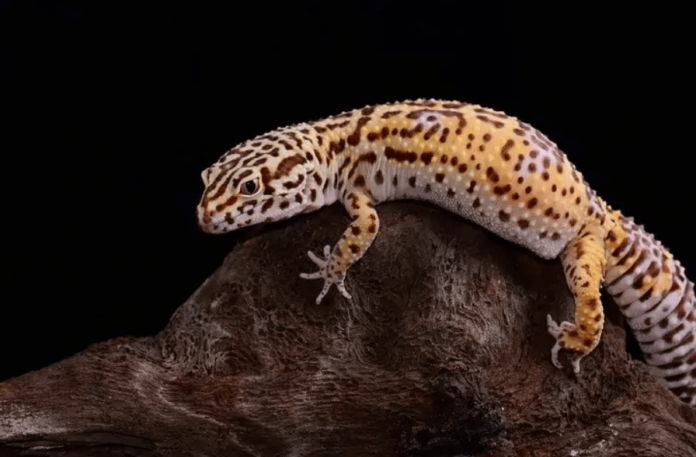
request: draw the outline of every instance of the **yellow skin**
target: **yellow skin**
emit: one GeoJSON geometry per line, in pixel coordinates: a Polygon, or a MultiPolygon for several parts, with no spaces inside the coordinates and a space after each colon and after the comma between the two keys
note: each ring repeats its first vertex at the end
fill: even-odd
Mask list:
{"type": "Polygon", "coordinates": [[[325,280],[317,300],[319,304],[333,283],[345,298],[351,299],[344,282],[348,269],[366,253],[379,231],[379,218],[374,206],[385,201],[403,199],[425,200],[458,214],[546,259],[560,257],[569,287],[576,300],[575,324],[563,321],[559,326],[548,316],[548,331],[556,340],[551,359],[557,367],[559,349],[572,350],[574,371],[579,373],[579,363],[600,341],[604,320],[599,288],[605,284],[642,337],[655,375],[688,403],[696,398],[696,380],[687,373],[696,362],[696,313],[692,313],[693,294],[686,280],[676,280],[684,271],[660,243],[597,197],[559,148],[535,128],[501,112],[455,101],[417,100],[366,107],[314,122],[281,128],[238,145],[201,174],[206,188],[198,208],[199,226],[208,233],[225,233],[244,226],[283,219],[341,201],[353,220],[333,249],[324,247],[324,259],[308,252],[319,271],[300,274],[303,278],[325,280]]]}

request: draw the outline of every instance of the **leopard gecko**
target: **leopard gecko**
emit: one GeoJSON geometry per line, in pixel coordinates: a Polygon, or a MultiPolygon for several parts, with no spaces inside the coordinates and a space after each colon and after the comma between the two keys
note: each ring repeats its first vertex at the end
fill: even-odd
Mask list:
{"type": "Polygon", "coordinates": [[[352,221],[332,250],[328,244],[320,257],[309,250],[308,255],[318,268],[316,272],[299,274],[304,279],[321,279],[324,285],[315,302],[320,303],[333,284],[346,299],[352,298],[344,283],[347,270],[365,254],[379,232],[380,220],[374,206],[389,200],[412,199],[427,201],[467,219],[547,260],[560,257],[567,284],[575,299],[575,322],[557,322],[547,315],[548,331],[556,341],[551,351],[551,362],[560,369],[559,350],[571,351],[573,372],[580,372],[580,360],[594,350],[600,341],[604,320],[599,288],[603,286],[614,298],[636,336],[652,374],[684,402],[696,406],[696,316],[693,283],[684,276],[684,268],[660,242],[631,219],[614,210],[594,192],[562,151],[541,132],[512,116],[474,104],[451,101],[419,99],[364,107],[316,121],[282,127],[237,145],[201,173],[205,189],[197,209],[198,224],[205,233],[221,234],[254,224],[274,221],[317,210],[338,201],[344,205],[352,221]]]}

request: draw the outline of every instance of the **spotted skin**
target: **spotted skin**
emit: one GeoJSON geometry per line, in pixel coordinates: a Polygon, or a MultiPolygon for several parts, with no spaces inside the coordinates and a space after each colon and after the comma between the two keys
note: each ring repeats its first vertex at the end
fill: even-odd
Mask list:
{"type": "Polygon", "coordinates": [[[557,323],[548,315],[548,332],[557,340],[552,350],[552,363],[561,368],[558,355],[561,350],[571,351],[573,371],[580,372],[580,361],[599,344],[604,322],[600,291],[602,286],[611,294],[631,325],[654,376],[687,404],[696,405],[696,320],[693,285],[684,275],[684,269],[654,237],[600,199],[555,144],[536,129],[514,117],[482,106],[449,101],[419,99],[352,110],[318,121],[286,126],[235,146],[201,174],[206,187],[197,209],[198,222],[204,232],[220,234],[250,225],[281,220],[341,201],[352,221],[334,247],[324,246],[323,256],[307,253],[318,269],[300,277],[323,280],[323,287],[315,302],[320,303],[333,284],[346,299],[352,298],[345,285],[346,271],[365,254],[379,232],[379,219],[375,206],[386,201],[404,199],[426,200],[476,223],[507,240],[524,247],[544,259],[560,258],[569,289],[575,298],[575,321],[557,323]]]}

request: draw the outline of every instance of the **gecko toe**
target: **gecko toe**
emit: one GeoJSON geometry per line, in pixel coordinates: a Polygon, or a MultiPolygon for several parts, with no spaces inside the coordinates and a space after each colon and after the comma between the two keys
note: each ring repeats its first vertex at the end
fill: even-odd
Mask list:
{"type": "Polygon", "coordinates": [[[318,272],[310,273],[300,273],[299,276],[304,279],[317,279],[323,277],[322,271],[316,271],[318,272]]]}
{"type": "Polygon", "coordinates": [[[548,331],[551,336],[555,338],[559,337],[561,333],[560,327],[559,326],[551,316],[552,315],[547,315],[547,325],[548,331]]]}
{"type": "Polygon", "coordinates": [[[551,351],[551,360],[554,366],[559,369],[563,368],[562,364],[559,362],[558,357],[559,352],[561,348],[559,341],[557,341],[551,351]]]}
{"type": "Polygon", "coordinates": [[[345,284],[343,280],[341,280],[337,282],[337,288],[346,299],[351,300],[351,296],[347,291],[345,287],[345,284]]]}

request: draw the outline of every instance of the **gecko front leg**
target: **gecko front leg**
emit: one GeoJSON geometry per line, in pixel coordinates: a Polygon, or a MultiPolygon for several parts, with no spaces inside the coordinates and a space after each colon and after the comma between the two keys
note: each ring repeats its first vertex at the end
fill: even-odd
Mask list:
{"type": "Polygon", "coordinates": [[[329,290],[332,284],[336,285],[338,289],[345,298],[351,299],[351,295],[347,291],[344,284],[346,273],[350,266],[360,259],[371,245],[377,234],[379,227],[379,220],[371,198],[366,193],[356,190],[346,196],[344,204],[353,221],[343,234],[331,252],[329,244],[324,247],[324,258],[317,257],[312,251],[308,251],[309,258],[319,266],[319,271],[312,273],[301,273],[300,277],[307,279],[324,279],[324,286],[316,300],[316,304],[320,303],[329,290]]]}

